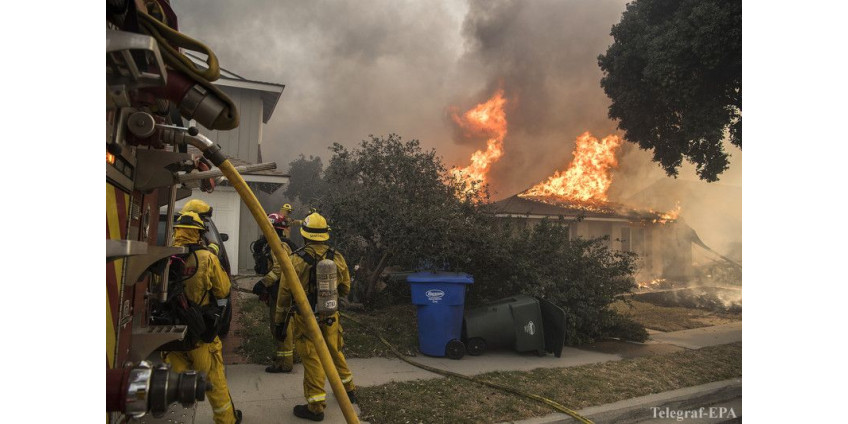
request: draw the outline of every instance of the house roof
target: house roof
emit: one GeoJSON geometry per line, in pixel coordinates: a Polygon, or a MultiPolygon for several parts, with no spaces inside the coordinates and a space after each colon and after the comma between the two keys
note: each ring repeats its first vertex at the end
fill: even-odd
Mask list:
{"type": "Polygon", "coordinates": [[[662,219],[661,214],[649,211],[641,211],[618,204],[608,202],[590,203],[585,203],[548,198],[525,197],[514,195],[505,199],[493,203],[489,206],[496,216],[527,218],[544,218],[548,217],[565,218],[574,218],[581,217],[588,220],[639,221],[653,221],[662,219]]]}
{"type": "MultiPolygon", "coordinates": [[[[239,88],[249,90],[258,91],[263,104],[263,123],[267,123],[272,115],[286,85],[281,84],[251,80],[249,80],[220,66],[220,78],[212,83],[216,85],[239,88]]],[[[183,53],[198,66],[205,69],[208,68],[204,60],[192,52],[187,51],[183,53]]]]}

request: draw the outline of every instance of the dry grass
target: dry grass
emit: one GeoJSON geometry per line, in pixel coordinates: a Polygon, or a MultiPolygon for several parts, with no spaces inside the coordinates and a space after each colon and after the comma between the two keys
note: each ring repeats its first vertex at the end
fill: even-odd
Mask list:
{"type": "MultiPolygon", "coordinates": [[[[496,372],[484,374],[480,378],[544,396],[574,409],[609,403],[630,398],[742,376],[742,351],[741,342],[701,349],[577,367],[535,370],[528,372],[496,372]]],[[[363,419],[375,424],[390,423],[490,423],[524,419],[556,412],[537,402],[463,380],[448,378],[395,383],[357,389],[363,419]]]]}
{"type": "Polygon", "coordinates": [[[628,304],[623,301],[614,302],[611,306],[616,311],[649,329],[667,332],[718,325],[738,321],[742,319],[741,313],[721,312],[689,308],[659,306],[649,303],[632,300],[628,304]]]}
{"type": "Polygon", "coordinates": [[[378,329],[382,336],[402,353],[409,356],[416,356],[418,351],[418,336],[416,306],[409,304],[391,306],[374,311],[358,312],[344,312],[368,327],[366,328],[342,318],[345,345],[344,352],[347,357],[352,358],[385,357],[394,358],[394,356],[368,328],[378,329]]]}
{"type": "MultiPolygon", "coordinates": [[[[268,307],[254,296],[248,296],[241,300],[239,314],[233,318],[240,323],[238,334],[241,339],[241,344],[236,351],[243,356],[251,363],[268,364],[274,356],[276,347],[269,330],[268,318],[268,307]]],[[[370,327],[379,329],[381,334],[401,352],[410,356],[417,355],[418,337],[415,307],[411,305],[396,305],[375,311],[365,312],[345,312],[370,327]]],[[[342,318],[345,344],[343,351],[347,358],[394,357],[392,353],[382,344],[376,336],[363,327],[342,318]]],[[[296,356],[294,361],[299,362],[296,356]]]]}
{"type": "Polygon", "coordinates": [[[232,320],[238,320],[240,327],[237,332],[242,344],[235,350],[251,363],[260,364],[270,364],[276,350],[276,344],[269,330],[269,313],[268,306],[258,300],[256,296],[249,295],[241,297],[239,310],[232,320]]]}

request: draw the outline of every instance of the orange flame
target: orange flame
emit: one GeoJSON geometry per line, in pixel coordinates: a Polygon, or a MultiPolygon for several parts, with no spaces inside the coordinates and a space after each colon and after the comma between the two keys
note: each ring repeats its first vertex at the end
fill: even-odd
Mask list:
{"type": "Polygon", "coordinates": [[[654,289],[659,288],[667,284],[667,280],[663,278],[659,278],[649,281],[637,282],[638,289],[654,289]]]}
{"type": "Polygon", "coordinates": [[[615,135],[609,135],[600,141],[589,133],[585,132],[578,137],[573,160],[565,171],[558,171],[546,181],[538,184],[519,195],[525,197],[533,196],[538,197],[557,197],[566,200],[607,202],[607,192],[612,182],[610,171],[618,166],[618,161],[615,155],[617,149],[622,143],[621,138],[615,135]]]}
{"type": "Polygon", "coordinates": [[[681,210],[682,209],[679,201],[677,201],[674,209],[665,213],[661,214],[661,219],[664,220],[675,220],[679,217],[681,210]]]}
{"type": "Polygon", "coordinates": [[[503,140],[507,133],[507,123],[504,108],[506,101],[504,97],[504,92],[501,88],[488,100],[467,111],[461,117],[455,113],[451,117],[463,130],[466,137],[484,136],[488,138],[486,151],[478,150],[471,155],[471,164],[463,168],[452,168],[451,173],[457,180],[469,182],[479,181],[484,185],[491,165],[503,156],[503,140]]]}

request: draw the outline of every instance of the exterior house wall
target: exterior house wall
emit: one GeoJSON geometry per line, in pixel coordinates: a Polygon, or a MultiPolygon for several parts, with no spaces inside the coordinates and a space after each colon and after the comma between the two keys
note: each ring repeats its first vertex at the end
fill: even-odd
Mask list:
{"type": "Polygon", "coordinates": [[[573,239],[578,237],[585,238],[589,238],[589,223],[585,221],[579,221],[581,222],[576,222],[572,224],[574,231],[573,235],[570,237],[573,239]]]}
{"type": "Polygon", "coordinates": [[[241,159],[248,162],[258,163],[259,155],[259,144],[261,140],[261,131],[263,112],[263,105],[259,95],[254,92],[225,86],[219,86],[233,101],[239,110],[239,126],[232,130],[224,131],[201,129],[201,132],[222,148],[223,154],[241,159]]]}
{"type": "Polygon", "coordinates": [[[657,234],[660,241],[659,251],[662,257],[662,277],[670,280],[683,281],[691,280],[694,276],[694,272],[692,256],[692,245],[691,240],[683,230],[674,224],[667,224],[658,228],[662,229],[657,234]]]}
{"type": "MultiPolygon", "coordinates": [[[[254,90],[219,85],[218,87],[232,99],[239,111],[239,126],[233,130],[221,131],[199,127],[202,133],[218,144],[225,155],[252,163],[260,163],[259,150],[262,134],[264,107],[260,94],[254,90]]],[[[231,206],[236,219],[234,223],[226,229],[231,239],[226,243],[233,273],[253,273],[254,260],[249,245],[258,238],[260,233],[259,228],[246,205],[239,199],[233,188],[226,186],[218,186],[214,191],[231,190],[238,203],[231,206]]],[[[273,212],[267,208],[267,195],[258,189],[258,183],[249,182],[248,185],[266,209],[266,213],[273,212]]],[[[193,190],[192,197],[204,199],[204,193],[198,190],[193,190]]],[[[222,205],[218,204],[216,198],[208,202],[217,211],[222,205]]],[[[221,229],[216,212],[215,223],[221,229]]]]}
{"type": "MultiPolygon", "coordinates": [[[[671,229],[672,225],[660,225],[621,221],[600,221],[588,219],[577,221],[567,216],[561,224],[569,226],[569,239],[581,238],[586,239],[608,236],[606,246],[610,249],[633,252],[638,255],[636,281],[647,281],[661,277],[669,278],[672,273],[677,279],[690,273],[687,268],[687,248],[691,253],[691,246],[677,243],[675,236],[676,232],[671,229]]],[[[508,220],[514,231],[523,231],[531,229],[543,220],[542,218],[532,217],[504,217],[500,220],[508,220]]],[[[549,218],[557,223],[556,216],[549,218]]]]}
{"type": "Polygon", "coordinates": [[[613,225],[611,222],[602,222],[588,221],[588,238],[597,238],[607,236],[606,244],[605,245],[609,248],[614,248],[613,243],[612,231],[613,225]]]}

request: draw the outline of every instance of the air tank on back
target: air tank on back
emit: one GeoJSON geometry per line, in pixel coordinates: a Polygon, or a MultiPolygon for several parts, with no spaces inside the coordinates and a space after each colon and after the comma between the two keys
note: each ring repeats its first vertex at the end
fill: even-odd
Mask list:
{"type": "Polygon", "coordinates": [[[317,263],[316,267],[317,299],[316,308],[316,312],[320,314],[333,314],[338,310],[337,267],[333,260],[325,258],[317,263]]]}

